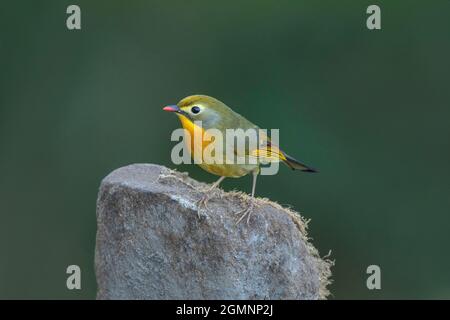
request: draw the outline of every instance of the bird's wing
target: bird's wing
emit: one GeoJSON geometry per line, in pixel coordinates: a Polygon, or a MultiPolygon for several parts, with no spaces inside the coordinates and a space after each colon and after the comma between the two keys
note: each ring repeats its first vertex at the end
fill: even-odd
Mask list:
{"type": "MultiPolygon", "coordinates": [[[[233,141],[235,155],[240,156],[244,155],[245,158],[254,158],[259,163],[266,164],[272,162],[284,162],[289,167],[294,170],[297,169],[306,172],[317,172],[316,170],[295,159],[284,152],[276,145],[272,143],[265,130],[260,130],[260,128],[241,116],[237,115],[239,120],[238,123],[238,128],[245,130],[252,129],[256,131],[258,142],[256,146],[252,148],[252,146],[246,145],[245,151],[236,149],[238,148],[237,144],[233,141]]],[[[230,141],[226,143],[232,142],[230,141]]]]}
{"type": "Polygon", "coordinates": [[[272,143],[270,139],[265,132],[266,131],[260,130],[256,125],[252,128],[245,128],[243,132],[240,133],[244,136],[235,137],[234,141],[227,141],[227,143],[232,143],[234,150],[234,155],[247,158],[255,158],[257,162],[264,163],[283,161],[287,160],[284,154],[278,147],[272,143]],[[256,141],[250,142],[250,135],[256,136],[256,141]],[[239,144],[238,139],[240,140],[241,144],[239,144]],[[245,141],[244,145],[242,145],[243,141],[245,141]]]}
{"type": "Polygon", "coordinates": [[[261,163],[276,162],[283,161],[287,166],[293,170],[300,170],[306,172],[316,172],[318,171],[308,166],[292,157],[288,155],[271,142],[269,137],[263,137],[262,142],[260,146],[256,149],[251,152],[251,156],[256,156],[261,163]]]}
{"type": "Polygon", "coordinates": [[[250,151],[250,156],[257,157],[259,161],[264,163],[271,162],[285,161],[286,157],[283,151],[279,149],[279,147],[272,143],[270,139],[264,131],[259,130],[258,136],[259,140],[259,144],[257,148],[250,151]]]}

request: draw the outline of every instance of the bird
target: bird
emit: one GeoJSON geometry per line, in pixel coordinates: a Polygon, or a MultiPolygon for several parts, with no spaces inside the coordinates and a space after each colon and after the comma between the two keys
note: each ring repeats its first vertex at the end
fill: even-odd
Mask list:
{"type": "Polygon", "coordinates": [[[305,172],[314,173],[318,171],[290,156],[273,144],[268,136],[257,126],[219,100],[207,95],[196,94],[183,98],[178,103],[163,107],[164,111],[175,113],[178,117],[184,130],[192,137],[185,140],[187,149],[193,158],[195,154],[203,156],[204,149],[217,140],[205,138],[209,129],[214,129],[226,137],[226,130],[255,130],[257,134],[257,142],[253,146],[246,142],[244,151],[238,150],[234,141],[223,139],[224,148],[220,149],[223,153],[230,145],[236,155],[241,154],[247,160],[243,162],[225,162],[217,163],[210,161],[202,161],[198,164],[203,170],[220,177],[204,194],[198,202],[206,207],[212,191],[226,178],[239,178],[251,173],[253,177],[250,204],[238,213],[243,213],[235,224],[239,224],[247,216],[247,225],[250,220],[250,216],[254,208],[254,203],[257,177],[261,170],[261,165],[276,161],[284,163],[293,170],[299,170],[305,172]],[[203,136],[199,143],[195,138],[195,132],[200,132],[203,136]],[[250,157],[254,161],[249,161],[250,157]]]}

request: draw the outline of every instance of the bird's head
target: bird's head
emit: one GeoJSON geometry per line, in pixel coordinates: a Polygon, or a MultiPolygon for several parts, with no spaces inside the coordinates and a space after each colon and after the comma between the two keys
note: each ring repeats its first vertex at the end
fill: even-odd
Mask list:
{"type": "Polygon", "coordinates": [[[201,121],[204,129],[212,128],[221,123],[222,119],[232,112],[230,108],[220,101],[212,97],[204,95],[192,95],[183,99],[175,105],[169,105],[163,108],[164,111],[173,112],[177,114],[180,118],[182,117],[186,118],[192,122],[197,121],[201,121]]]}

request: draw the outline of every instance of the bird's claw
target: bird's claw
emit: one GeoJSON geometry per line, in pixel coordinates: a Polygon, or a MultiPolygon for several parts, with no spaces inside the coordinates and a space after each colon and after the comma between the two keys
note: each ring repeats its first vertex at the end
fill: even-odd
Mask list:
{"type": "MultiPolygon", "coordinates": [[[[209,195],[205,193],[196,203],[197,205],[197,213],[199,218],[201,218],[201,207],[204,207],[206,210],[206,212],[210,212],[209,208],[208,208],[207,204],[209,200],[209,195]]],[[[207,217],[208,216],[207,213],[202,214],[207,217]]]]}
{"type": "Polygon", "coordinates": [[[251,198],[251,199],[249,202],[247,207],[240,211],[236,212],[236,214],[241,214],[240,218],[239,218],[235,224],[236,225],[237,225],[246,217],[247,217],[246,222],[248,226],[250,219],[250,218],[255,206],[254,202],[254,198],[251,198]]]}

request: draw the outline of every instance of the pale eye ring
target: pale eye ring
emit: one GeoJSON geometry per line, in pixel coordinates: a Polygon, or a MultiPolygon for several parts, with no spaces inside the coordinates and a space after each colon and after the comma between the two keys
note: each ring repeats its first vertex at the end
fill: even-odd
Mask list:
{"type": "Polygon", "coordinates": [[[194,114],[198,114],[201,110],[200,107],[196,106],[194,106],[191,108],[191,112],[194,114]]]}

